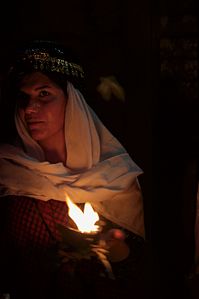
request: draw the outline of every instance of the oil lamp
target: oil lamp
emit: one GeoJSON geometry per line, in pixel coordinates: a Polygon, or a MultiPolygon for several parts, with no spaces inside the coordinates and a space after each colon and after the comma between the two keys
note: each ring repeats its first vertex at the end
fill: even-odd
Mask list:
{"type": "Polygon", "coordinates": [[[83,211],[75,204],[71,200],[67,195],[66,202],[68,206],[68,214],[75,224],[77,228],[62,226],[58,224],[58,228],[62,236],[62,245],[59,251],[59,255],[62,257],[62,261],[65,262],[72,260],[90,259],[92,257],[97,257],[101,262],[105,268],[109,278],[114,278],[111,266],[107,258],[109,252],[107,247],[105,241],[101,240],[100,236],[101,230],[102,232],[103,221],[100,221],[98,213],[94,211],[90,203],[86,202],[83,211]]]}

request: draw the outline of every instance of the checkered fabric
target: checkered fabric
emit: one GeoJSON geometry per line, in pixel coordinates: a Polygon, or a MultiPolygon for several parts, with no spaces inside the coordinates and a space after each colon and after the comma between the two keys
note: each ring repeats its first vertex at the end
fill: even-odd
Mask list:
{"type": "Polygon", "coordinates": [[[56,222],[66,226],[68,217],[67,214],[68,209],[66,203],[53,200],[50,200],[46,202],[39,200],[27,197],[12,196],[9,201],[8,218],[8,229],[9,237],[12,241],[15,246],[21,250],[25,252],[29,250],[33,251],[36,250],[46,250],[58,241],[61,237],[56,227],[56,222]]]}

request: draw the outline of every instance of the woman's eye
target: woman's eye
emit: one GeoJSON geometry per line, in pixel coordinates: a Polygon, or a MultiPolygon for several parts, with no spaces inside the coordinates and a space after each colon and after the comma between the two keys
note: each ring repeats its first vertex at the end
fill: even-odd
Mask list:
{"type": "Polygon", "coordinates": [[[42,97],[48,96],[49,94],[49,92],[45,90],[41,90],[43,91],[40,91],[39,95],[42,97]]]}

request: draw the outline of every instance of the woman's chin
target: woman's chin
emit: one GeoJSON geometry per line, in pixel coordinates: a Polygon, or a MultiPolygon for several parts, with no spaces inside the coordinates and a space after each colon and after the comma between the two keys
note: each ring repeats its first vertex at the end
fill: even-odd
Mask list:
{"type": "Polygon", "coordinates": [[[32,129],[31,131],[30,129],[30,134],[33,140],[38,141],[45,139],[45,137],[43,133],[44,132],[40,132],[42,131],[36,129],[32,129]]]}

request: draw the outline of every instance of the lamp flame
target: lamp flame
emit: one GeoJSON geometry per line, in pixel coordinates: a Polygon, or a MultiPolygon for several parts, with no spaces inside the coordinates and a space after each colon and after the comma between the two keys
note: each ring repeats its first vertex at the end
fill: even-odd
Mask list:
{"type": "Polygon", "coordinates": [[[86,202],[84,206],[84,211],[83,211],[76,205],[72,202],[68,196],[66,198],[66,202],[68,206],[69,210],[68,214],[75,223],[77,226],[80,232],[85,233],[97,232],[99,229],[99,225],[94,224],[99,220],[99,216],[97,212],[94,211],[90,203],[86,202]]]}

